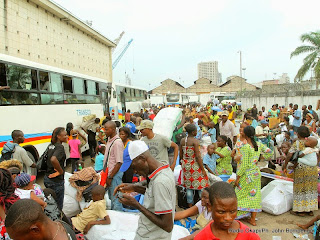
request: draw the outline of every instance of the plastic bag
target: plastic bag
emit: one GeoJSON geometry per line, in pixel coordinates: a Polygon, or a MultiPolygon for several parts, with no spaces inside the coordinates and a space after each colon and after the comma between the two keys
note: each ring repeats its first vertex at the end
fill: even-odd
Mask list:
{"type": "Polygon", "coordinates": [[[64,195],[63,210],[63,211],[67,217],[71,217],[75,216],[81,212],[80,205],[79,207],[79,202],[74,198],[68,195],[64,195]]]}
{"type": "MultiPolygon", "coordinates": [[[[109,210],[108,213],[112,224],[106,225],[94,225],[89,231],[86,237],[91,240],[120,240],[124,239],[129,240],[133,240],[135,236],[138,225],[139,213],[131,213],[109,210]]],[[[174,225],[171,240],[177,240],[186,236],[190,235],[187,229],[180,226],[174,225]]]]}
{"type": "Polygon", "coordinates": [[[292,208],[293,200],[293,182],[286,181],[280,180],[275,180],[271,182],[261,190],[261,202],[262,210],[268,213],[275,215],[279,215],[284,213],[288,211],[292,208]]]}
{"type": "Polygon", "coordinates": [[[182,109],[178,108],[174,108],[170,107],[171,108],[167,108],[161,109],[154,119],[153,121],[154,123],[153,132],[157,134],[160,134],[167,137],[167,138],[172,139],[173,132],[182,115],[182,109]]]}
{"type": "Polygon", "coordinates": [[[88,127],[93,124],[94,124],[94,123],[96,116],[95,114],[90,114],[92,115],[85,116],[83,117],[81,125],[81,128],[85,130],[86,131],[87,131],[88,127]]]}
{"type": "Polygon", "coordinates": [[[72,176],[72,174],[67,172],[66,171],[64,176],[65,182],[64,184],[65,188],[65,195],[67,195],[75,199],[76,199],[77,191],[74,187],[71,186],[69,180],[70,176],[72,176]]]}

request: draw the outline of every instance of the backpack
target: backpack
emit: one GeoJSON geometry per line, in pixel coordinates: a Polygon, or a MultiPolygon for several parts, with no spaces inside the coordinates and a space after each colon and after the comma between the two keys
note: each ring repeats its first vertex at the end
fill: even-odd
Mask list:
{"type": "Polygon", "coordinates": [[[51,146],[55,146],[54,145],[50,143],[43,154],[41,156],[37,162],[36,164],[38,172],[39,171],[45,171],[47,170],[47,166],[48,156],[49,149],[55,149],[51,146]]]}
{"type": "Polygon", "coordinates": [[[3,147],[3,149],[1,153],[0,163],[1,162],[7,160],[13,159],[12,158],[13,154],[15,150],[15,146],[17,145],[13,144],[10,147],[8,143],[5,143],[3,147]]]}

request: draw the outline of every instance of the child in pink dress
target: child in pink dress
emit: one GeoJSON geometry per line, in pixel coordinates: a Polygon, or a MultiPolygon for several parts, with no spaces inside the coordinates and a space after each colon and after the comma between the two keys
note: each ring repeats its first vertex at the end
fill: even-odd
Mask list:
{"type": "Polygon", "coordinates": [[[76,130],[72,130],[71,133],[72,139],[68,142],[70,149],[70,158],[72,166],[72,173],[74,173],[76,171],[77,167],[77,162],[82,161],[81,148],[81,143],[79,139],[77,139],[78,133],[76,130]]]}

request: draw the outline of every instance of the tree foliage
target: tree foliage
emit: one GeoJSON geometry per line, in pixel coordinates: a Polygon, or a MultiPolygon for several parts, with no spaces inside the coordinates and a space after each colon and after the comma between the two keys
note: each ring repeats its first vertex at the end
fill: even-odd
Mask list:
{"type": "Polygon", "coordinates": [[[308,53],[308,54],[303,60],[303,64],[298,71],[295,77],[295,82],[297,81],[301,81],[308,71],[313,69],[315,74],[315,78],[319,79],[320,77],[320,31],[315,31],[317,32],[312,32],[301,35],[300,39],[303,43],[307,43],[310,45],[303,45],[296,48],[291,54],[290,58],[303,54],[308,53]]]}

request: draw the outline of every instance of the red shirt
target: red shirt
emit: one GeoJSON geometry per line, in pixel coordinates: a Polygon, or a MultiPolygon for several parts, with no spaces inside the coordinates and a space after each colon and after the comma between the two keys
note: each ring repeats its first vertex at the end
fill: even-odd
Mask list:
{"type": "Polygon", "coordinates": [[[149,119],[153,121],[156,115],[155,114],[151,114],[149,117],[149,119]]]}
{"type": "MultiPolygon", "coordinates": [[[[239,232],[235,240],[260,240],[260,239],[259,235],[253,232],[250,232],[254,230],[252,230],[247,226],[241,222],[240,221],[236,221],[240,224],[240,227],[239,232]]],[[[211,224],[214,222],[212,222],[209,224],[198,233],[194,238],[194,240],[220,240],[220,239],[214,236],[211,230],[211,224]]]]}

